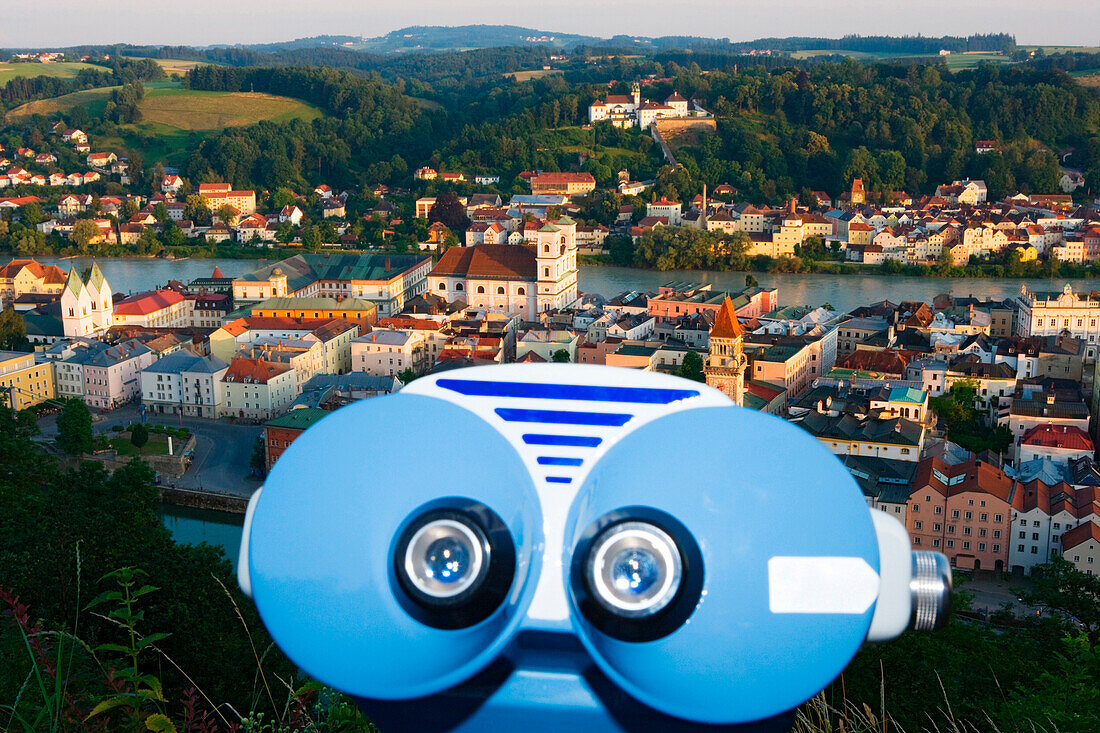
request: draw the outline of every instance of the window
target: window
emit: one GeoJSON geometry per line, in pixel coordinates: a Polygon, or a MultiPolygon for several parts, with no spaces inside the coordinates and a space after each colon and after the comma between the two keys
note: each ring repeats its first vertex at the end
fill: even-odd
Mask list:
{"type": "Polygon", "coordinates": [[[968,511],[964,514],[965,519],[969,520],[972,519],[972,512],[968,511]]]}
{"type": "Polygon", "coordinates": [[[1033,526],[1038,527],[1040,526],[1040,521],[1036,520],[1033,520],[1033,526]]]}
{"type": "Polygon", "coordinates": [[[941,531],[942,527],[943,526],[939,523],[935,523],[934,526],[934,531],[938,531],[937,532],[941,531]]]}
{"type": "Polygon", "coordinates": [[[1001,534],[1000,530],[993,530],[993,538],[995,539],[999,539],[1001,534]]]}
{"type": "Polygon", "coordinates": [[[921,543],[921,538],[919,537],[914,537],[913,540],[913,544],[916,545],[920,545],[921,543]]]}
{"type": "Polygon", "coordinates": [[[993,544],[992,547],[992,551],[993,553],[997,553],[1000,551],[999,544],[993,544]]]}
{"type": "Polygon", "coordinates": [[[1032,554],[1037,554],[1037,548],[1036,546],[1032,546],[1031,551],[1032,554]]]}
{"type": "Polygon", "coordinates": [[[544,277],[549,277],[550,275],[550,271],[548,267],[545,267],[544,270],[544,277]]]}
{"type": "Polygon", "coordinates": [[[995,522],[1000,524],[1003,520],[1003,515],[999,514],[995,514],[995,522]]]}
{"type": "Polygon", "coordinates": [[[963,549],[965,550],[969,550],[970,548],[970,542],[968,541],[964,541],[963,544],[963,549]]]}
{"type": "Polygon", "coordinates": [[[980,521],[984,522],[989,520],[988,519],[988,514],[986,513],[981,513],[980,516],[980,521]]]}
{"type": "Polygon", "coordinates": [[[1039,539],[1039,533],[1033,533],[1032,536],[1033,541],[1038,541],[1039,539]]]}
{"type": "Polygon", "coordinates": [[[498,287],[497,290],[497,294],[500,295],[504,295],[505,291],[504,287],[498,287]]]}
{"type": "Polygon", "coordinates": [[[1021,531],[1020,533],[1019,531],[1019,538],[1021,539],[1025,539],[1026,537],[1026,532],[1021,531]]]}
{"type": "Polygon", "coordinates": [[[1018,552],[1024,552],[1025,548],[1026,547],[1022,544],[1021,544],[1019,545],[1018,546],[1018,552]]]}
{"type": "Polygon", "coordinates": [[[463,291],[464,287],[462,283],[456,283],[455,288],[456,291],[463,291]]]}
{"type": "Polygon", "coordinates": [[[484,294],[485,290],[483,286],[478,286],[476,292],[479,294],[484,294]]]}
{"type": "Polygon", "coordinates": [[[915,521],[914,524],[914,528],[918,530],[922,529],[922,522],[920,521],[915,521]]]}
{"type": "Polygon", "coordinates": [[[952,513],[952,518],[956,518],[955,519],[959,518],[960,514],[959,510],[953,510],[952,513]]]}
{"type": "Polygon", "coordinates": [[[986,547],[985,543],[979,543],[978,547],[979,551],[985,551],[986,547]]]}
{"type": "Polygon", "coordinates": [[[520,295],[525,295],[525,288],[521,287],[520,286],[517,290],[517,294],[520,295]]]}
{"type": "Polygon", "coordinates": [[[947,540],[945,545],[949,548],[953,548],[954,546],[954,541],[952,540],[947,540]]]}
{"type": "Polygon", "coordinates": [[[939,506],[935,507],[935,513],[938,514],[942,514],[943,512],[943,508],[939,506]]]}
{"type": "Polygon", "coordinates": [[[444,282],[440,282],[438,288],[441,290],[446,290],[446,283],[444,282]]]}
{"type": "Polygon", "coordinates": [[[938,539],[933,539],[933,547],[937,547],[936,548],[940,547],[940,540],[938,539]]]}

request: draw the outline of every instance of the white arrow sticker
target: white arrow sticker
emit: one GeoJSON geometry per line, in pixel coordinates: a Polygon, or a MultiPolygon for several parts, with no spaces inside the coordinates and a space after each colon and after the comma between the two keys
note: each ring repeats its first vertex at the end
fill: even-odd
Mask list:
{"type": "Polygon", "coordinates": [[[805,613],[864,614],[878,598],[879,576],[862,557],[804,557],[776,556],[768,560],[769,590],[769,605],[772,613],[805,613]]]}

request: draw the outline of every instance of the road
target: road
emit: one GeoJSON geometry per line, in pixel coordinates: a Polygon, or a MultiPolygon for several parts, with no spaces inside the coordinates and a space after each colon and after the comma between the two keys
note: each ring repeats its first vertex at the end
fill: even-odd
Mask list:
{"type": "Polygon", "coordinates": [[[1025,578],[1016,578],[1006,581],[997,573],[980,571],[962,585],[960,589],[973,595],[972,610],[992,613],[1000,610],[1004,604],[1009,604],[1016,616],[1035,615],[1037,609],[1018,601],[1018,595],[1014,589],[1025,589],[1031,582],[1025,578]]]}
{"type": "MultiPolygon", "coordinates": [[[[146,423],[188,428],[197,437],[192,465],[182,478],[171,480],[176,486],[227,493],[248,497],[260,486],[261,481],[251,476],[249,465],[254,442],[262,432],[262,426],[234,424],[226,420],[211,420],[163,415],[147,415],[146,423]]],[[[113,425],[126,425],[140,420],[137,405],[127,405],[104,414],[94,412],[93,430],[98,433],[108,432],[113,425]]],[[[39,420],[40,440],[52,442],[56,434],[56,415],[49,415],[39,420]]]]}

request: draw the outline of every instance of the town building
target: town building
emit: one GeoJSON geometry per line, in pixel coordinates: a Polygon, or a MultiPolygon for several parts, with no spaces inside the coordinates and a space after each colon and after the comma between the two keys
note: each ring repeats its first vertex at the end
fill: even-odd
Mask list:
{"type": "Polygon", "coordinates": [[[1066,284],[1060,293],[1032,291],[1024,287],[1015,302],[1018,312],[1017,333],[1022,336],[1056,336],[1067,330],[1074,338],[1086,341],[1085,360],[1089,365],[1096,361],[1100,328],[1100,297],[1094,294],[1075,293],[1071,285],[1066,284]]]}
{"type": "Polygon", "coordinates": [[[538,175],[530,180],[532,195],[560,195],[570,197],[585,194],[595,190],[596,182],[592,174],[585,172],[576,173],[564,172],[546,172],[538,175]]]}
{"type": "Polygon", "coordinates": [[[362,327],[368,327],[377,321],[377,308],[373,302],[356,298],[341,299],[329,297],[271,297],[250,308],[252,316],[264,318],[311,319],[337,319],[358,324],[362,327]]]}
{"type": "Polygon", "coordinates": [[[1073,564],[1076,569],[1089,575],[1095,575],[1100,574],[1100,526],[1090,521],[1082,524],[1063,534],[1061,538],[1064,558],[1073,564]]]}
{"type": "Polygon", "coordinates": [[[231,206],[239,215],[246,216],[253,214],[256,210],[256,201],[255,190],[234,190],[229,183],[203,183],[198,186],[197,194],[203,198],[211,212],[216,215],[219,208],[225,205],[231,206]]]}
{"type": "Polygon", "coordinates": [[[15,410],[22,410],[52,399],[55,397],[53,363],[47,361],[43,363],[37,362],[34,354],[21,352],[0,350],[0,404],[15,410]]]}
{"type": "Polygon", "coordinates": [[[993,464],[973,458],[953,465],[933,456],[920,462],[909,498],[906,516],[906,525],[915,549],[944,552],[954,567],[965,569],[983,569],[1001,572],[1008,570],[1014,482],[1002,469],[993,464]]]}
{"type": "Polygon", "coordinates": [[[143,369],[140,376],[141,401],[149,412],[160,414],[176,414],[189,417],[216,418],[219,414],[223,396],[222,378],[228,368],[228,363],[214,357],[197,355],[185,350],[179,350],[165,356],[143,369]]]}
{"type": "Polygon", "coordinates": [[[157,354],[146,345],[132,338],[114,345],[104,345],[89,352],[83,363],[83,399],[90,408],[107,411],[133,401],[140,396],[140,372],[157,360],[157,354]]]}
{"type": "Polygon", "coordinates": [[[566,308],[577,299],[577,266],[575,222],[566,216],[554,222],[547,223],[535,232],[532,240],[518,245],[477,245],[470,247],[452,248],[445,252],[429,275],[429,292],[449,300],[461,300],[477,308],[484,308],[497,313],[520,315],[527,322],[534,322],[539,313],[566,308]]]}
{"type": "Polygon", "coordinates": [[[195,301],[187,298],[175,290],[167,289],[157,289],[128,297],[114,304],[113,324],[120,326],[138,326],[152,328],[180,328],[192,325],[195,301]]]}
{"type": "Polygon", "coordinates": [[[66,283],[67,276],[63,269],[54,265],[42,265],[32,259],[14,259],[0,267],[0,309],[10,304],[23,295],[60,295],[66,283]]]}
{"type": "Polygon", "coordinates": [[[744,404],[744,383],[747,360],[743,350],[744,331],[738,320],[732,301],[727,297],[723,302],[717,314],[709,336],[709,354],[703,366],[707,385],[722,391],[740,406],[744,404]]]}
{"type": "Polygon", "coordinates": [[[376,329],[351,341],[351,363],[353,372],[363,372],[376,376],[397,376],[408,368],[418,375],[423,373],[431,366],[425,346],[425,337],[417,330],[376,329]]]}
{"type": "Polygon", "coordinates": [[[290,410],[285,414],[267,421],[264,426],[265,466],[269,472],[275,462],[297,437],[329,414],[329,411],[320,408],[306,407],[290,410]]]}
{"type": "Polygon", "coordinates": [[[432,267],[432,258],[415,255],[398,255],[314,254],[306,253],[289,258],[234,279],[232,285],[234,302],[262,301],[274,297],[325,297],[368,301],[377,307],[377,318],[400,313],[407,301],[427,291],[426,279],[432,267]]]}
{"type": "Polygon", "coordinates": [[[83,337],[99,335],[110,328],[113,322],[113,297],[110,286],[95,262],[82,278],[73,267],[70,271],[60,297],[61,315],[64,335],[70,337],[83,337]]]}
{"type": "Polygon", "coordinates": [[[267,420],[283,413],[298,395],[297,380],[292,366],[239,356],[233,359],[221,379],[224,398],[221,410],[221,416],[253,420],[267,420]]]}

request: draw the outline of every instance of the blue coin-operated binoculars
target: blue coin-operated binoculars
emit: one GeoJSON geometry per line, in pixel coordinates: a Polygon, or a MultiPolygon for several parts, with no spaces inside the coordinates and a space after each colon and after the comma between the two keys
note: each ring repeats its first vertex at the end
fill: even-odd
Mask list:
{"type": "Polygon", "coordinates": [[[791,710],[830,684],[865,642],[890,640],[908,628],[931,629],[945,622],[950,598],[950,570],[942,554],[912,551],[904,526],[880,511],[871,511],[845,467],[814,438],[783,420],[736,407],[725,394],[697,383],[661,374],[596,366],[513,365],[457,370],[417,380],[395,395],[361,401],[328,415],[289,446],[248,506],[239,567],[240,581],[279,647],[309,675],[355,697],[382,730],[559,731],[679,730],[724,725],[740,730],[786,730],[791,710]]]}

